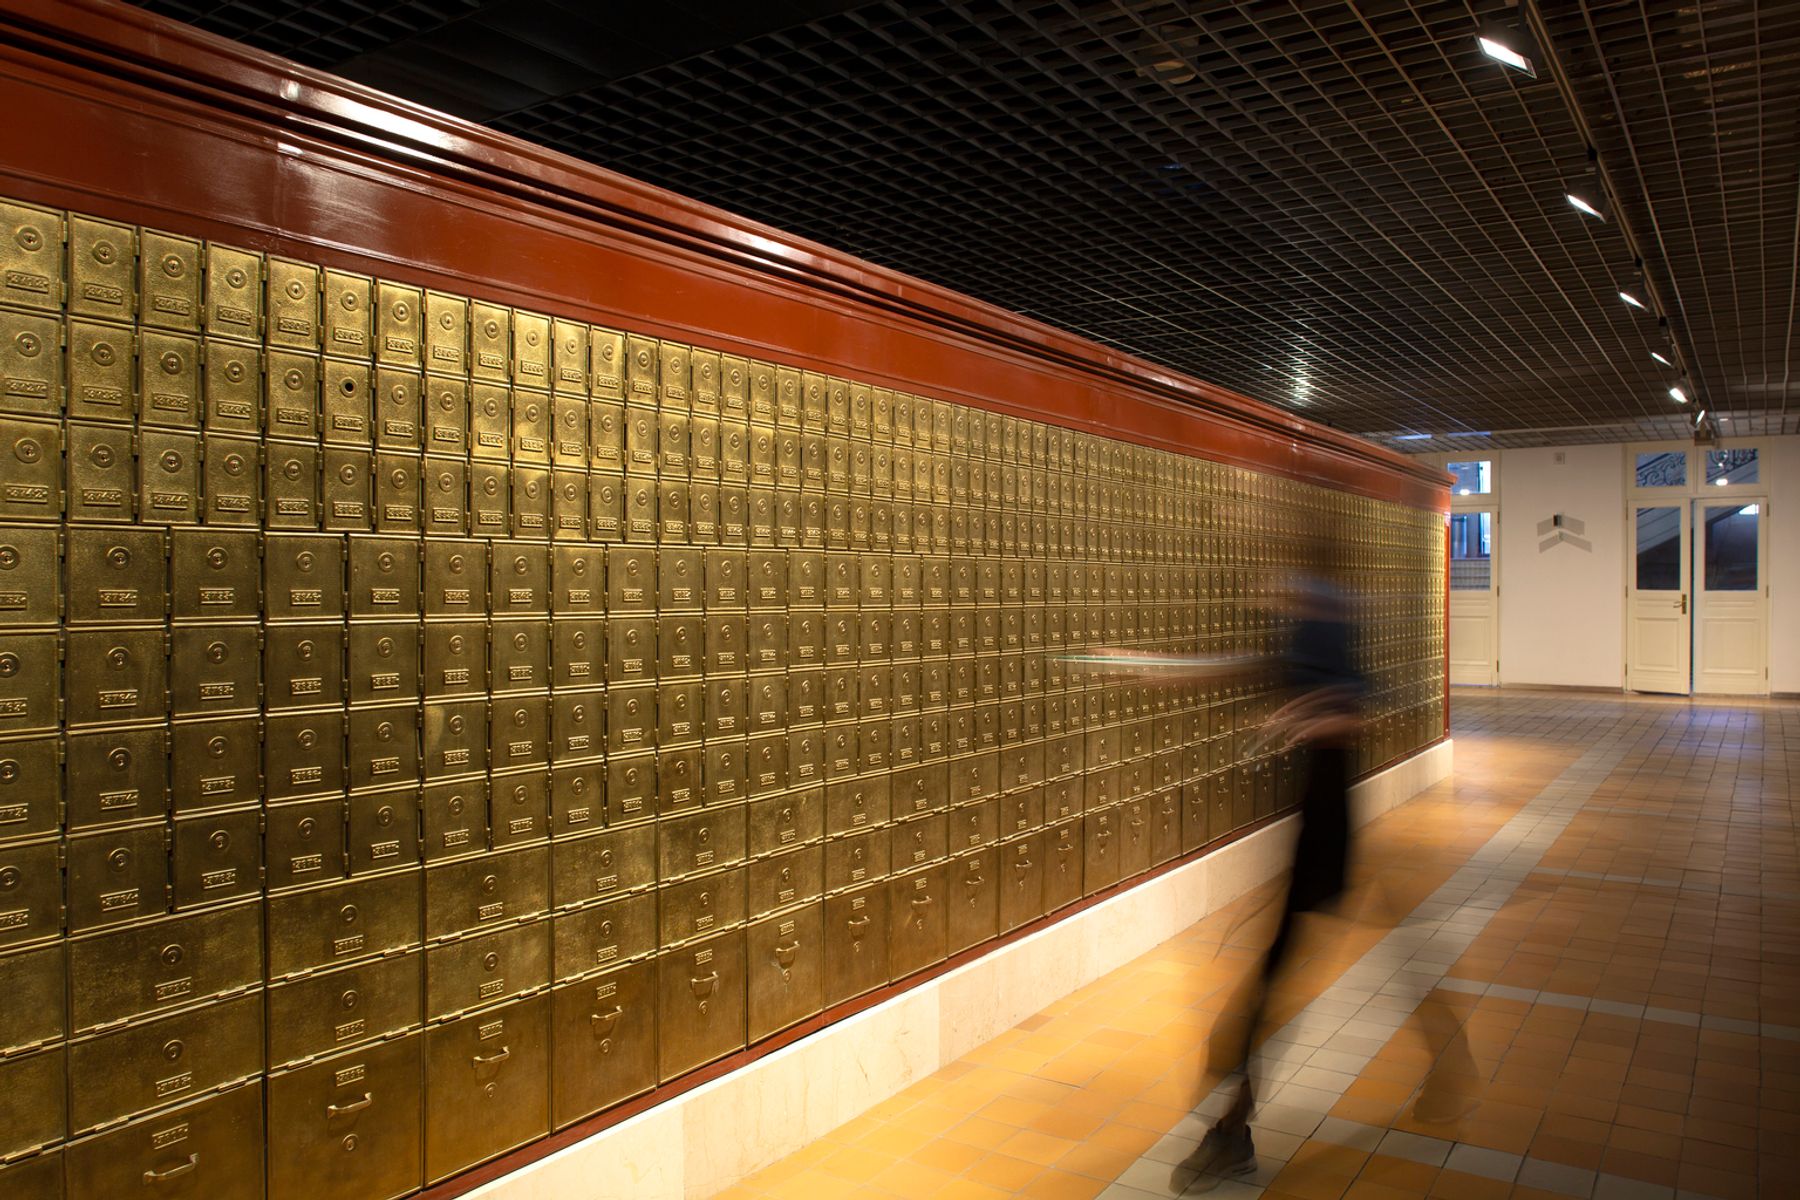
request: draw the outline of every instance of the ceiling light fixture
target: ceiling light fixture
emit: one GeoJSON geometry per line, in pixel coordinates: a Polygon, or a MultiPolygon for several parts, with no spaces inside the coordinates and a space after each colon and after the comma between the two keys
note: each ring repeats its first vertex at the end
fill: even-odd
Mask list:
{"type": "Polygon", "coordinates": [[[1669,395],[1678,403],[1685,404],[1689,402],[1689,398],[1680,386],[1672,386],[1669,390],[1669,395]]]}
{"type": "Polygon", "coordinates": [[[1586,175],[1566,187],[1565,198],[1569,204],[1584,215],[1604,222],[1609,220],[1611,215],[1611,205],[1609,197],[1596,167],[1591,167],[1586,175]]]}
{"type": "Polygon", "coordinates": [[[1536,67],[1539,52],[1536,40],[1515,12],[1513,19],[1483,21],[1478,37],[1478,45],[1484,54],[1505,66],[1535,79],[1537,74],[1536,67]]]}
{"type": "Polygon", "coordinates": [[[1648,306],[1640,299],[1635,295],[1627,290],[1621,289],[1618,293],[1619,298],[1627,304],[1638,309],[1648,311],[1648,306]]]}
{"type": "Polygon", "coordinates": [[[1672,361],[1659,351],[1653,350],[1650,355],[1653,359],[1664,366],[1673,367],[1672,361]]]}
{"type": "Polygon", "coordinates": [[[1566,192],[1565,197],[1568,202],[1579,211],[1588,216],[1602,220],[1607,219],[1602,210],[1592,203],[1588,199],[1573,192],[1566,192]]]}
{"type": "Polygon", "coordinates": [[[1411,434],[1395,435],[1393,440],[1400,441],[1428,440],[1433,436],[1429,433],[1413,433],[1411,434]]]}

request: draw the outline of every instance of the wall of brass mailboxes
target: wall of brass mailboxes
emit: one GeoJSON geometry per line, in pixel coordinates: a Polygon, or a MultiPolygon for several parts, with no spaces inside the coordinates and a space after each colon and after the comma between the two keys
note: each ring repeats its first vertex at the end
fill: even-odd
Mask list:
{"type": "Polygon", "coordinates": [[[1438,515],[951,403],[25,204],[0,204],[0,1063],[0,1191],[11,1199],[139,1195],[380,1200],[413,1192],[1218,839],[1291,803],[1295,764],[1253,741],[1273,699],[1268,677],[1230,686],[1146,686],[1072,668],[1064,656],[1100,644],[1221,652],[1268,650],[1277,632],[1272,600],[1303,529],[1335,513],[1368,608],[1359,651],[1374,683],[1365,770],[1436,739],[1443,724],[1443,529],[1438,515]]]}

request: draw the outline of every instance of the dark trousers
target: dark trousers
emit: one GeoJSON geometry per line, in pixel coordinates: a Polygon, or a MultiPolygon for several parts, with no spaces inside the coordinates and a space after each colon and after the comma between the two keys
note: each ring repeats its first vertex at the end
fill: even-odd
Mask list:
{"type": "Polygon", "coordinates": [[[1250,1058],[1257,1036],[1265,1023],[1270,992],[1275,979],[1288,964],[1295,919],[1301,913],[1329,909],[1341,896],[1346,888],[1349,846],[1348,791],[1351,752],[1341,747],[1315,747],[1307,753],[1293,868],[1276,930],[1260,966],[1249,1025],[1245,1028],[1241,1052],[1233,1056],[1245,1079],[1237,1102],[1221,1124],[1246,1122],[1251,1105],[1250,1058]]]}

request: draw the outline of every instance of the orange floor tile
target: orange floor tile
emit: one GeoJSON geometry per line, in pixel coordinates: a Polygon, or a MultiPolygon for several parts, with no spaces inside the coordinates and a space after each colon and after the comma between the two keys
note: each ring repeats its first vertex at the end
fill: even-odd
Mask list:
{"type": "MultiPolygon", "coordinates": [[[[1453,696],[1457,776],[1367,827],[1357,843],[1357,891],[1340,915],[1308,919],[1292,969],[1278,984],[1259,1057],[1255,1171],[1223,1181],[1207,1176],[1189,1190],[1235,1200],[1370,1200],[1800,1196],[1800,860],[1788,783],[1800,760],[1800,706],[1468,690],[1453,696]]],[[[1240,986],[1270,935],[1278,884],[1256,891],[724,1194],[739,1200],[828,1197],[1058,1197],[1130,1200],[1173,1195],[1170,1166],[1186,1155],[1224,1099],[1205,1075],[1214,1030],[1240,1029],[1247,1015],[1240,986]]]]}

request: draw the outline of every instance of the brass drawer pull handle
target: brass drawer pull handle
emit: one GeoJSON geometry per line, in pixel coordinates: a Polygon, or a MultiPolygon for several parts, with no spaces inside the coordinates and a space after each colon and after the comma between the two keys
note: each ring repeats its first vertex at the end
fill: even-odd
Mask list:
{"type": "Polygon", "coordinates": [[[985,883],[985,875],[977,875],[969,876],[965,880],[965,884],[972,889],[985,883]]]}
{"type": "Polygon", "coordinates": [[[188,1155],[186,1162],[162,1171],[146,1171],[143,1175],[143,1184],[148,1187],[175,1179],[197,1169],[198,1153],[188,1155]]]}
{"type": "Polygon", "coordinates": [[[784,968],[791,967],[800,944],[797,939],[788,944],[775,946],[775,956],[778,964],[784,968]]]}
{"type": "Polygon", "coordinates": [[[697,998],[704,998],[710,995],[719,978],[716,971],[704,977],[692,978],[689,983],[697,998]]]}
{"type": "Polygon", "coordinates": [[[1022,872],[1030,869],[1035,865],[1033,861],[1029,859],[1015,861],[1015,868],[1022,872]]]}
{"type": "Polygon", "coordinates": [[[503,1047],[493,1055],[475,1055],[472,1059],[473,1066],[480,1066],[495,1065],[507,1061],[510,1057],[510,1047],[503,1047]]]}
{"type": "Polygon", "coordinates": [[[372,1103],[372,1094],[365,1092],[360,1099],[344,1104],[327,1104],[326,1111],[328,1118],[356,1112],[369,1107],[372,1103]]]}
{"type": "Polygon", "coordinates": [[[591,1013],[591,1022],[598,1036],[605,1037],[610,1036],[616,1027],[617,1022],[623,1013],[622,1007],[617,1006],[608,1013],[591,1013]]]}
{"type": "Polygon", "coordinates": [[[853,937],[860,938],[870,923],[870,919],[866,914],[847,920],[847,927],[853,937]]]}
{"type": "Polygon", "coordinates": [[[927,896],[912,897],[910,902],[914,908],[922,908],[933,903],[933,897],[926,895],[927,896]]]}

